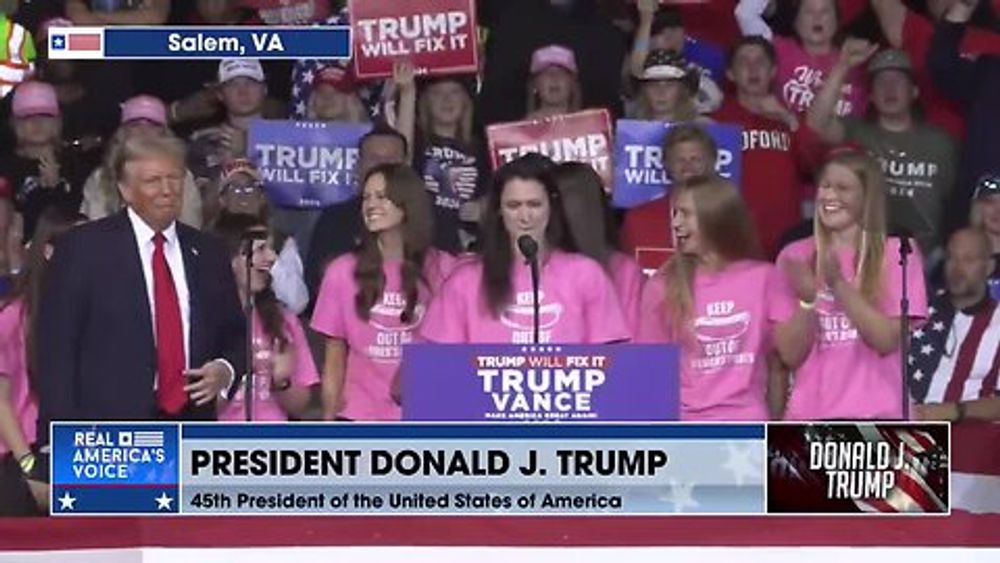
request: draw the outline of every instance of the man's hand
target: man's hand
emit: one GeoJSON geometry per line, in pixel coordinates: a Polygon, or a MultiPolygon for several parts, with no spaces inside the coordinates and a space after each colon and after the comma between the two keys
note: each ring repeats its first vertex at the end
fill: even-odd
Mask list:
{"type": "Polygon", "coordinates": [[[193,379],[183,389],[198,407],[215,401],[222,391],[226,389],[231,382],[232,374],[229,367],[220,360],[211,360],[198,369],[185,370],[184,375],[193,379]]]}

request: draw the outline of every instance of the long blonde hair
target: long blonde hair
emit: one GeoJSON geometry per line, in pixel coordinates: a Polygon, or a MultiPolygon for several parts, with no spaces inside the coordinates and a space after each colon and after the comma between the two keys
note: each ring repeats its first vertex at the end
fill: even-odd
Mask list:
{"type": "MultiPolygon", "coordinates": [[[[860,237],[855,243],[856,257],[854,267],[862,295],[872,304],[877,304],[882,290],[882,275],[886,238],[886,187],[884,177],[880,167],[871,157],[856,151],[837,153],[827,160],[820,169],[817,178],[817,185],[830,166],[838,165],[849,169],[859,181],[864,192],[862,216],[860,222],[860,237]]],[[[814,213],[815,271],[818,279],[823,279],[823,269],[821,257],[831,244],[831,232],[822,224],[818,213],[814,213]]]]}
{"type": "MultiPolygon", "coordinates": [[[[526,105],[527,109],[526,114],[529,117],[541,108],[541,103],[536,84],[537,74],[528,80],[527,87],[527,101],[526,105]]],[[[583,103],[582,91],[578,75],[574,76],[566,111],[565,113],[571,113],[581,110],[583,103]]]]}
{"type": "MultiPolygon", "coordinates": [[[[761,255],[756,229],[746,203],[734,185],[720,178],[713,177],[697,177],[673,186],[671,197],[674,203],[681,194],[688,193],[692,196],[701,240],[714,251],[725,264],[748,259],[758,259],[761,255]]],[[[666,286],[666,320],[668,332],[674,340],[683,338],[694,311],[694,281],[699,258],[676,251],[663,267],[662,272],[666,286]]]]}
{"type": "MultiPolygon", "coordinates": [[[[431,114],[429,96],[425,90],[419,97],[417,105],[417,131],[423,141],[426,145],[434,131],[431,114]]],[[[457,141],[464,145],[468,146],[473,143],[473,101],[470,97],[466,96],[464,107],[457,132],[457,141]]]]}
{"type": "MultiPolygon", "coordinates": [[[[686,95],[674,109],[671,122],[689,122],[693,121],[700,116],[695,103],[695,96],[685,89],[686,95]]],[[[646,94],[641,86],[637,97],[636,114],[636,118],[642,120],[652,120],[654,117],[646,94]]]]}

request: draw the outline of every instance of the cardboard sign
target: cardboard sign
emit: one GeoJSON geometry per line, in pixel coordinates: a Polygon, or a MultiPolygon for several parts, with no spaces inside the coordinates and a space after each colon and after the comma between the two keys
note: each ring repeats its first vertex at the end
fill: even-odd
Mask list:
{"type": "Polygon", "coordinates": [[[602,109],[584,111],[536,120],[498,124],[487,127],[487,135],[492,166],[494,171],[504,164],[528,153],[540,153],[559,163],[566,162],[581,162],[590,164],[601,177],[606,190],[610,190],[612,182],[612,147],[613,137],[609,113],[602,109]]]}
{"type": "MultiPolygon", "coordinates": [[[[665,168],[663,147],[668,131],[674,124],[662,122],[631,120],[618,120],[615,139],[613,204],[617,207],[631,208],[668,194],[671,183],[665,168]]],[[[717,173],[739,187],[741,175],[742,147],[742,130],[739,126],[715,123],[700,125],[716,142],[718,148],[717,173]]]]}
{"type": "Polygon", "coordinates": [[[355,172],[359,156],[358,141],[370,129],[370,125],[277,120],[257,120],[251,124],[248,144],[250,157],[259,169],[270,203],[284,207],[301,208],[316,208],[328,206],[349,199],[356,191],[355,172]]]}
{"type": "Polygon", "coordinates": [[[419,74],[450,74],[473,73],[478,72],[478,57],[475,4],[473,0],[349,0],[352,27],[355,71],[359,78],[368,79],[392,77],[393,62],[405,59],[412,63],[419,74]]]}

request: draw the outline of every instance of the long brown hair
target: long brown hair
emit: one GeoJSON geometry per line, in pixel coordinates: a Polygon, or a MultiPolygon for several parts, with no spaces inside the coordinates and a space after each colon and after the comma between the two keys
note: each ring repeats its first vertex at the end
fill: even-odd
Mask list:
{"type": "MultiPolygon", "coordinates": [[[[263,332],[271,339],[277,342],[276,352],[283,352],[290,341],[287,330],[282,307],[269,281],[267,286],[248,298],[252,298],[255,309],[261,321],[263,332]]],[[[267,232],[267,225],[255,216],[244,214],[222,214],[213,226],[213,233],[222,240],[228,256],[231,260],[241,253],[246,242],[244,237],[245,233],[258,232],[267,232]]]]}
{"type": "MultiPolygon", "coordinates": [[[[430,200],[423,180],[412,168],[403,164],[382,164],[369,171],[360,185],[364,186],[373,176],[380,175],[384,178],[386,186],[386,197],[403,211],[402,231],[403,247],[403,260],[400,266],[403,292],[407,301],[399,320],[404,323],[412,322],[415,309],[419,301],[419,284],[428,285],[423,273],[424,262],[430,248],[433,235],[433,220],[430,200]]],[[[366,321],[370,319],[370,311],[383,296],[386,280],[383,265],[383,258],[378,241],[378,235],[366,229],[362,230],[360,246],[355,251],[356,261],[354,276],[358,290],[355,296],[355,309],[359,317],[366,321]]]]}
{"type": "MultiPolygon", "coordinates": [[[[717,254],[724,264],[750,259],[758,259],[761,255],[757,234],[748,207],[734,185],[715,176],[693,178],[672,188],[672,201],[676,201],[681,194],[690,194],[694,204],[700,238],[704,244],[717,254]]],[[[666,289],[666,300],[668,332],[675,340],[683,337],[694,310],[694,281],[699,258],[677,251],[663,267],[666,289]]]]}
{"type": "MultiPolygon", "coordinates": [[[[880,167],[871,157],[856,151],[836,153],[824,163],[817,176],[817,185],[830,166],[838,165],[849,169],[859,181],[864,192],[862,216],[860,222],[860,235],[855,244],[855,266],[856,279],[860,279],[860,291],[871,304],[878,304],[881,292],[883,263],[886,239],[886,187],[884,177],[880,167]]],[[[823,226],[817,211],[814,215],[815,269],[818,279],[823,279],[822,257],[826,249],[832,244],[829,230],[823,226]]]]}
{"type": "Polygon", "coordinates": [[[593,258],[607,270],[610,257],[617,248],[615,221],[600,177],[591,166],[578,162],[567,162],[558,165],[552,173],[562,201],[569,231],[579,252],[593,258]]]}
{"type": "MultiPolygon", "coordinates": [[[[536,75],[530,77],[527,83],[527,89],[526,116],[530,116],[536,111],[541,108],[541,101],[536,87],[536,75]]],[[[566,113],[572,113],[580,110],[583,106],[583,96],[579,78],[578,76],[574,75],[567,106],[566,113]]]]}
{"type": "Polygon", "coordinates": [[[534,153],[529,153],[504,165],[496,172],[481,221],[481,245],[480,249],[483,271],[483,291],[486,304],[494,317],[498,317],[502,308],[509,303],[512,291],[511,275],[515,257],[515,253],[509,232],[504,224],[501,212],[502,194],[507,184],[515,179],[533,180],[543,184],[550,208],[550,214],[545,233],[546,248],[575,252],[575,245],[568,230],[559,192],[551,173],[552,161],[534,153]]]}
{"type": "Polygon", "coordinates": [[[22,304],[22,324],[24,332],[28,373],[30,381],[37,365],[37,349],[35,337],[37,319],[36,314],[42,294],[43,283],[48,264],[47,249],[56,239],[74,226],[87,220],[86,216],[78,212],[54,206],[46,209],[40,216],[22,267],[15,278],[12,291],[0,302],[0,310],[20,301],[22,304]]]}

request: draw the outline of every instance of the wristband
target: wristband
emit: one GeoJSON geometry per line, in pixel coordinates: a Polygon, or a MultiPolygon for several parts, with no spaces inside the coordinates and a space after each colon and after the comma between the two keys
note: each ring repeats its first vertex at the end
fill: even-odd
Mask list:
{"type": "Polygon", "coordinates": [[[29,452],[17,460],[18,463],[23,474],[27,476],[31,474],[36,464],[36,458],[33,453],[29,452]]]}
{"type": "Polygon", "coordinates": [[[956,403],[956,410],[957,414],[956,418],[954,422],[958,422],[963,421],[966,417],[966,406],[961,400],[956,403]]]}

